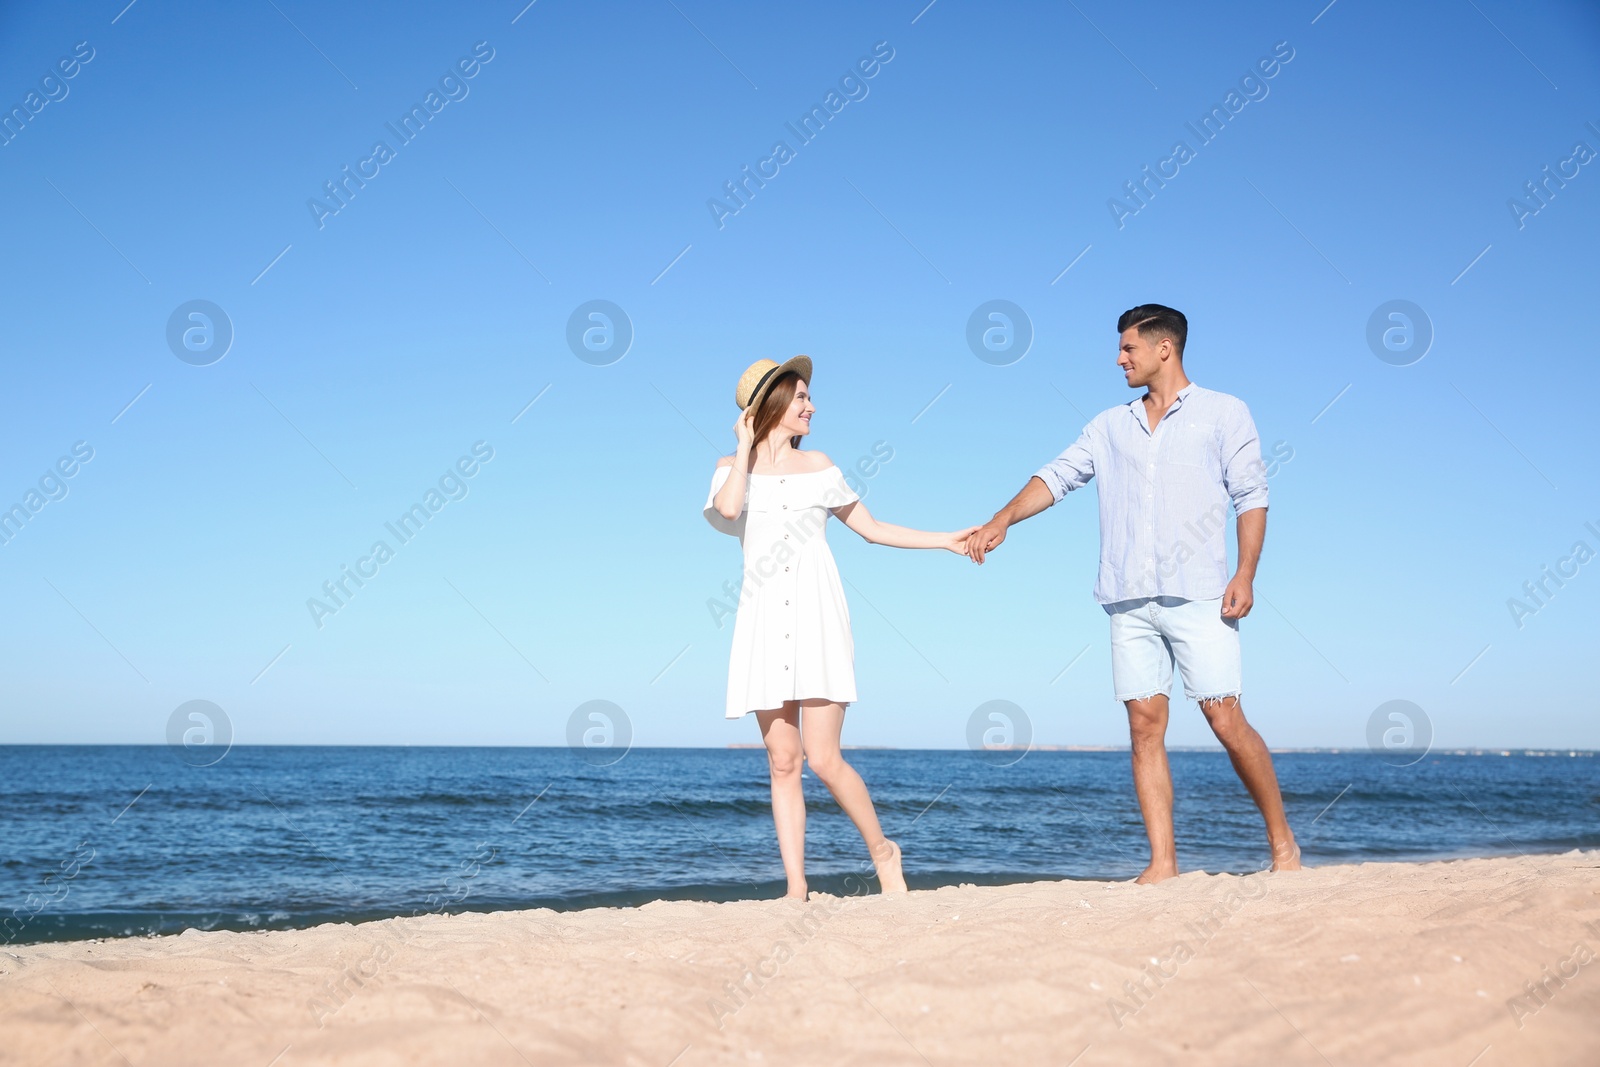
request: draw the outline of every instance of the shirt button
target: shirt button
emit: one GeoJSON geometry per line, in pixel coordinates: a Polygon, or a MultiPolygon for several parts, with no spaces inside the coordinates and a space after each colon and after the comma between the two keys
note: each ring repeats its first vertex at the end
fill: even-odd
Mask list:
{"type": "Polygon", "coordinates": [[[784,539],[789,539],[789,536],[791,535],[785,534],[784,537],[784,539]]]}
{"type": "Polygon", "coordinates": [[[787,572],[791,569],[787,566],[784,567],[785,572],[787,572]]]}
{"type": "Polygon", "coordinates": [[[787,510],[787,505],[785,504],[786,505],[781,505],[782,509],[787,510]]]}
{"type": "Polygon", "coordinates": [[[789,670],[789,666],[788,665],[784,665],[784,668],[786,671],[789,670]]]}

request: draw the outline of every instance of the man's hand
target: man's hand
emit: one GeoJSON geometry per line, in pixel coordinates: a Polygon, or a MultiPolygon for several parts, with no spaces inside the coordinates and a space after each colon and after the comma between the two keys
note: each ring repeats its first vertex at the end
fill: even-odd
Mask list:
{"type": "Polygon", "coordinates": [[[1236,574],[1228,584],[1222,598],[1222,617],[1226,619],[1242,619],[1248,615],[1253,606],[1253,596],[1252,581],[1248,578],[1236,574]]]}
{"type": "Polygon", "coordinates": [[[1253,607],[1252,581],[1261,555],[1266,526],[1267,508],[1261,507],[1241,513],[1237,519],[1238,569],[1225,589],[1221,614],[1224,619],[1243,619],[1253,607]]]}
{"type": "Polygon", "coordinates": [[[967,554],[976,563],[981,565],[987,553],[997,547],[1006,539],[1007,524],[992,519],[991,522],[975,530],[967,539],[967,554]]]}
{"type": "Polygon", "coordinates": [[[1039,476],[1035,475],[1013,499],[986,524],[972,533],[967,542],[966,553],[975,563],[982,564],[987,553],[1000,545],[1005,539],[1009,526],[1042,512],[1055,502],[1050,490],[1039,476]]]}

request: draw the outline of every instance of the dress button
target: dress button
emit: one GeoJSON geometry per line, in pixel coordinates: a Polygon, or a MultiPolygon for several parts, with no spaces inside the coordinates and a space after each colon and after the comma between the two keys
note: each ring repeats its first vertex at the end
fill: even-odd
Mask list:
{"type": "Polygon", "coordinates": [[[785,534],[784,537],[784,539],[789,539],[789,536],[791,535],[785,534]]]}
{"type": "Polygon", "coordinates": [[[786,510],[788,509],[786,504],[782,505],[781,504],[782,509],[786,510]]]}
{"type": "Polygon", "coordinates": [[[789,666],[785,664],[784,668],[786,671],[789,670],[789,666]]]}
{"type": "Polygon", "coordinates": [[[791,569],[787,566],[784,568],[785,572],[787,572],[791,569]]]}

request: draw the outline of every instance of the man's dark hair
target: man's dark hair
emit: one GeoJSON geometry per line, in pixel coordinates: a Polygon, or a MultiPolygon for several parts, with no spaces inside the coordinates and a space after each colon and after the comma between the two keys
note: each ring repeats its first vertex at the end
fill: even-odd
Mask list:
{"type": "Polygon", "coordinates": [[[1142,304],[1126,311],[1120,316],[1117,326],[1119,335],[1130,328],[1136,328],[1141,338],[1149,338],[1153,335],[1172,338],[1180,358],[1184,350],[1187,332],[1187,320],[1183,313],[1167,306],[1156,304],[1142,304]]]}

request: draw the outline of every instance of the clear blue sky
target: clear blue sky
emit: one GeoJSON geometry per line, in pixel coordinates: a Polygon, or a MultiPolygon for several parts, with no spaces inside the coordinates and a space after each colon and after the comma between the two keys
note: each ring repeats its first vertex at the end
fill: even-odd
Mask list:
{"type": "MultiPolygon", "coordinates": [[[[240,742],[559,744],[576,705],[605,698],[627,709],[640,745],[754,742],[755,726],[721,719],[729,636],[706,606],[741,569],[737,546],[700,517],[715,455],[731,446],[733,380],[755,357],[814,357],[815,446],[846,465],[884,441],[894,454],[868,485],[872,511],[897,523],[947,529],[983,521],[1097,411],[1131,398],[1113,364],[1117,314],[1153,300],[1188,313],[1193,380],[1248,401],[1268,450],[1282,443],[1256,609],[1245,625],[1246,708],[1272,744],[1361,746],[1372,709],[1394,698],[1424,707],[1442,745],[1600,747],[1593,681],[1600,561],[1586,562],[1536,612],[1517,621],[1506,603],[1585,543],[1600,553],[1593,321],[1600,162],[1576,162],[1576,142],[1600,152],[1600,14],[1589,4],[1465,0],[1421,5],[1012,3],[742,5],[692,0],[343,8],[280,0],[189,9],[117,0],[0,12],[0,105],[23,108],[0,151],[5,227],[0,505],[54,492],[0,548],[0,740],[156,743],[174,707],[201,698],[225,708],[240,742]],[[1023,307],[1036,334],[1025,357],[1004,367],[977,359],[965,340],[968,315],[994,298],[1023,307]],[[623,307],[635,331],[630,351],[608,366],[577,359],[566,340],[569,315],[595,298],[623,307]],[[222,307],[235,333],[225,358],[204,367],[179,360],[167,343],[168,318],[191,299],[222,307]],[[1369,316],[1395,298],[1421,306],[1434,331],[1426,357],[1405,367],[1378,359],[1366,340],[1369,316]],[[481,440],[494,454],[404,546],[385,530],[481,440]],[[319,630],[306,602],[381,539],[396,554],[319,630]],[[793,154],[721,229],[708,201],[783,139],[793,154]],[[1121,228],[1108,201],[1182,141],[1193,154],[1121,228]],[[1285,55],[1209,144],[1189,129],[1279,45],[1285,55]],[[877,47],[881,60],[809,144],[788,130],[877,47]],[[1508,205],[1546,165],[1570,177],[1521,222],[1508,205]],[[307,206],[347,165],[371,175],[336,214],[307,206]],[[439,109],[408,144],[388,129],[433,89],[439,109]],[[45,476],[81,440],[94,454],[58,483],[45,476]],[[482,41],[472,78],[440,81],[482,41]]],[[[830,532],[854,611],[860,693],[846,732],[854,743],[959,747],[974,707],[1014,700],[1046,744],[1126,742],[1124,715],[1112,701],[1105,616],[1091,599],[1098,536],[1092,489],[1019,528],[989,564],[867,546],[837,524],[830,532]]],[[[1208,738],[1191,704],[1169,740],[1208,738]]]]}

